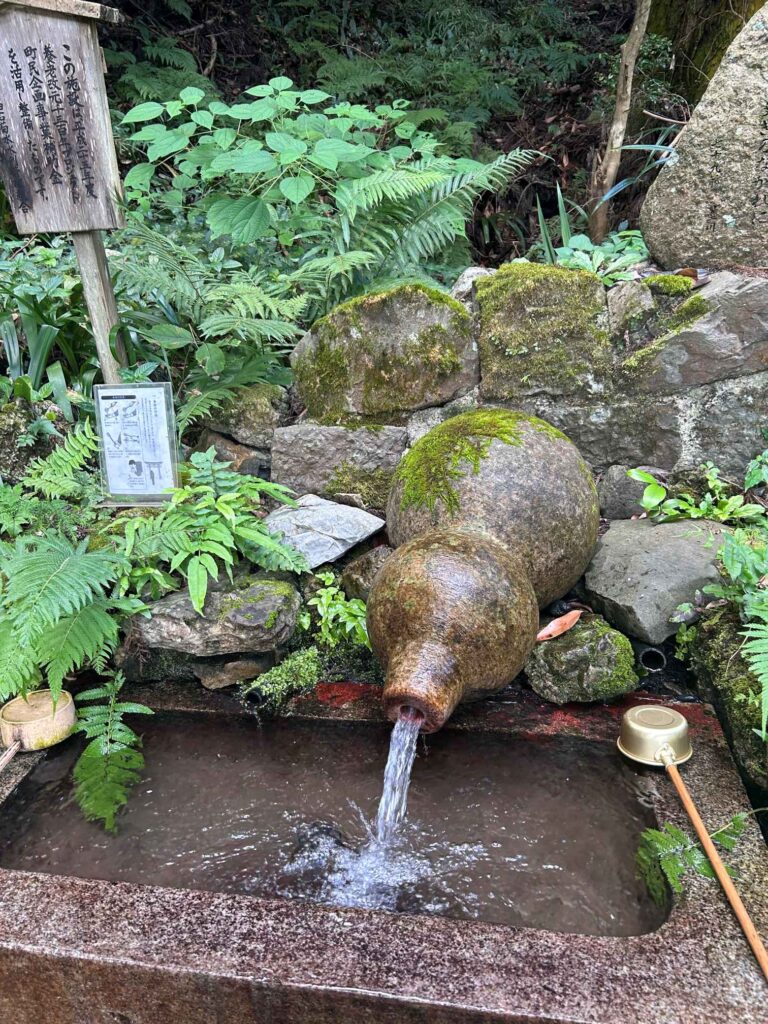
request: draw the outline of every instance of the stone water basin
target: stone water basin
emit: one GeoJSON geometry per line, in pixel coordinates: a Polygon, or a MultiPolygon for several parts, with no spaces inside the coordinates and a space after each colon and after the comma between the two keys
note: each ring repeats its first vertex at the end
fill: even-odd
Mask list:
{"type": "MultiPolygon", "coordinates": [[[[69,798],[68,776],[74,745],[21,760],[4,784],[0,854],[0,1019],[58,1024],[124,1024],[367,1021],[577,1021],[685,1024],[714,1019],[764,1024],[764,984],[715,884],[696,878],[666,908],[653,905],[634,876],[633,853],[640,829],[661,820],[686,825],[663,776],[623,764],[613,745],[621,708],[554,710],[519,692],[509,703],[485,702],[460,711],[446,730],[429,738],[414,767],[406,841],[409,855],[361,891],[344,877],[329,886],[327,853],[301,843],[317,822],[336,825],[347,844],[361,843],[378,799],[388,739],[372,689],[344,685],[319,687],[315,697],[295,702],[292,717],[260,727],[221,697],[201,715],[197,696],[168,686],[164,696],[136,693],[168,708],[144,728],[147,770],[114,839],[85,823],[69,798]]],[[[683,771],[706,817],[716,828],[745,802],[716,721],[704,708],[681,706],[691,723],[697,755],[683,771]]],[[[737,855],[744,898],[761,928],[768,922],[768,859],[755,829],[737,855]]]]}

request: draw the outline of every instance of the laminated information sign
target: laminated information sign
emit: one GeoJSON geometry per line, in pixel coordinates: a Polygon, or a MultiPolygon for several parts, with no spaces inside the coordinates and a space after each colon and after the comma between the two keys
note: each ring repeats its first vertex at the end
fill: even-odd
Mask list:
{"type": "Polygon", "coordinates": [[[100,455],[104,489],[107,499],[117,504],[154,504],[168,500],[168,490],[178,485],[176,436],[171,383],[144,383],[132,385],[98,385],[94,388],[98,429],[101,443],[100,455]]]}

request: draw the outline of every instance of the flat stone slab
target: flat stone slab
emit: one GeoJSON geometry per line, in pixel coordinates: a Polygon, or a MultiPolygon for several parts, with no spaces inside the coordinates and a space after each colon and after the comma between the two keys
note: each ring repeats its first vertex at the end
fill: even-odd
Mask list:
{"type": "Polygon", "coordinates": [[[371,536],[384,527],[384,520],[364,510],[330,501],[316,495],[308,494],[298,499],[297,508],[282,507],[270,513],[265,522],[273,532],[282,534],[284,540],[305,555],[311,569],[325,563],[335,561],[357,544],[371,536]]]}
{"type": "Polygon", "coordinates": [[[677,631],[677,624],[669,622],[670,617],[679,605],[693,600],[695,591],[720,579],[716,561],[725,526],[705,520],[687,520],[657,524],[646,519],[617,521],[600,539],[596,553],[586,572],[587,596],[591,606],[622,632],[651,644],[660,643],[677,631]]]}
{"type": "MultiPolygon", "coordinates": [[[[176,1024],[399,1024],[517,1024],[521,1021],[554,1024],[765,1024],[765,984],[735,919],[715,882],[696,876],[686,879],[684,897],[673,900],[669,919],[654,933],[625,937],[588,936],[438,917],[339,908],[229,894],[141,885],[0,869],[0,1020],[23,1024],[176,1024]]],[[[458,710],[445,731],[495,732],[546,743],[575,735],[603,745],[607,756],[620,757],[614,745],[622,712],[647,698],[630,697],[612,707],[555,709],[522,692],[517,704],[483,702],[458,710]]],[[[676,705],[689,721],[695,757],[681,770],[705,821],[714,827],[749,807],[717,721],[707,705],[676,705]]],[[[294,716],[381,723],[380,688],[340,683],[320,685],[312,697],[294,702],[294,716]]],[[[768,932],[768,854],[753,818],[729,860],[739,871],[739,891],[761,933],[768,932]]],[[[164,704],[156,687],[131,690],[128,699],[148,700],[158,708],[225,713],[235,702],[195,687],[167,688],[164,704]]],[[[657,819],[691,829],[663,771],[639,768],[657,819]]],[[[0,803],[22,782],[42,754],[19,755],[0,777],[0,803]]]]}

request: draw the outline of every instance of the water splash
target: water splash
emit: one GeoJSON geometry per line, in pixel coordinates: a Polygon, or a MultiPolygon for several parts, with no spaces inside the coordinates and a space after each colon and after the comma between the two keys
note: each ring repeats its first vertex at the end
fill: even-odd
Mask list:
{"type": "Polygon", "coordinates": [[[416,752],[417,742],[422,719],[414,717],[400,717],[395,724],[391,735],[389,752],[385,770],[383,790],[376,819],[375,840],[384,847],[390,845],[405,817],[407,806],[407,798],[411,772],[416,752]]]}

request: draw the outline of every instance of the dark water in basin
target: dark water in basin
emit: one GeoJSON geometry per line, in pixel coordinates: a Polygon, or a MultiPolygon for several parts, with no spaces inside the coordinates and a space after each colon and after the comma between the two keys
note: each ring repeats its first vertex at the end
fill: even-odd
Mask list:
{"type": "Polygon", "coordinates": [[[389,727],[275,721],[262,727],[248,719],[221,720],[195,715],[159,715],[143,728],[146,772],[120,819],[117,837],[85,822],[73,801],[69,774],[76,753],[71,743],[52,752],[3,806],[0,828],[0,865],[7,868],[170,886],[421,913],[588,934],[623,935],[654,931],[666,915],[650,901],[635,874],[634,856],[640,831],[655,821],[633,773],[608,745],[558,738],[541,742],[445,731],[420,741],[408,798],[408,818],[395,849],[377,859],[355,852],[365,845],[379,799],[390,734],[389,727]]]}

